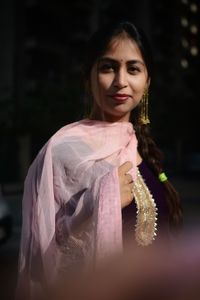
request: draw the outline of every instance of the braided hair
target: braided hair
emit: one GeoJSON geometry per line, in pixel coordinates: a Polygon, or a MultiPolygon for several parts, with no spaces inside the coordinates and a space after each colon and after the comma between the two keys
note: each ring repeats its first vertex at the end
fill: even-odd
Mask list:
{"type": "MultiPolygon", "coordinates": [[[[96,61],[104,54],[108,47],[111,40],[116,37],[124,33],[126,33],[129,38],[136,42],[143,58],[147,69],[149,80],[152,76],[152,71],[153,67],[151,47],[142,29],[137,28],[133,23],[125,21],[126,22],[120,22],[116,24],[110,24],[101,28],[93,34],[88,42],[85,54],[85,63],[83,68],[84,76],[86,80],[86,87],[88,85],[92,68],[96,61]]],[[[149,125],[141,124],[140,118],[141,112],[141,104],[139,104],[131,113],[130,121],[132,122],[135,130],[138,141],[138,150],[142,158],[145,160],[149,167],[157,177],[163,172],[163,155],[161,151],[157,146],[151,135],[149,125]]],[[[182,210],[178,193],[168,179],[163,182],[167,204],[169,209],[169,220],[170,224],[177,227],[181,224],[182,218],[182,210]]]]}
{"type": "MultiPolygon", "coordinates": [[[[138,141],[138,150],[141,156],[158,179],[158,177],[163,171],[163,164],[164,156],[162,152],[158,147],[153,139],[151,135],[149,124],[143,125],[140,120],[141,110],[141,105],[138,105],[132,112],[130,121],[133,123],[136,134],[138,141]]],[[[180,198],[178,193],[169,180],[167,178],[162,184],[164,185],[165,195],[169,211],[169,222],[171,226],[176,228],[180,226],[182,222],[182,209],[180,201],[180,198]]]]}

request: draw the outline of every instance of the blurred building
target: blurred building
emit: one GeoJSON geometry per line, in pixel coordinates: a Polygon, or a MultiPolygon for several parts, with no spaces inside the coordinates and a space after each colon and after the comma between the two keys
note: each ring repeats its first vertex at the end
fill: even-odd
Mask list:
{"type": "Polygon", "coordinates": [[[154,31],[153,38],[153,42],[155,53],[155,87],[152,102],[155,99],[153,110],[155,114],[155,130],[164,149],[169,150],[172,161],[180,171],[187,171],[194,169],[192,164],[196,163],[196,170],[200,171],[200,143],[197,137],[200,128],[198,120],[199,116],[198,102],[200,98],[200,86],[197,78],[200,66],[200,58],[199,54],[200,44],[199,34],[200,16],[200,8],[199,1],[195,0],[179,0],[175,1],[153,1],[153,15],[152,19],[154,31]],[[157,120],[159,125],[157,127],[157,120]]]}

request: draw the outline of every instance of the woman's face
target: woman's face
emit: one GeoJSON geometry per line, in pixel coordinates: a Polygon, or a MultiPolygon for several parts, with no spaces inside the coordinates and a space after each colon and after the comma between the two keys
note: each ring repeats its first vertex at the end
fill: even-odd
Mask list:
{"type": "Polygon", "coordinates": [[[110,122],[123,121],[129,121],[131,111],[136,107],[142,98],[143,94],[149,83],[147,70],[140,51],[136,43],[127,37],[122,37],[113,39],[108,49],[93,67],[91,74],[91,82],[90,80],[91,89],[94,100],[94,116],[99,119],[103,119],[110,122]]]}

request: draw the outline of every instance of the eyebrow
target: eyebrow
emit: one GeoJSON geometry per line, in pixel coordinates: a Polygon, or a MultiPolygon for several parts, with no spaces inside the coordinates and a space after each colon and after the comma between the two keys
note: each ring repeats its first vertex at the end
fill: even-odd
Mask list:
{"type": "MultiPolygon", "coordinates": [[[[114,58],[106,57],[101,57],[98,62],[100,63],[106,61],[116,64],[118,63],[118,60],[112,59],[114,58]]],[[[144,62],[140,60],[133,60],[135,59],[127,61],[127,64],[138,64],[138,63],[144,66],[145,66],[144,62]]]]}

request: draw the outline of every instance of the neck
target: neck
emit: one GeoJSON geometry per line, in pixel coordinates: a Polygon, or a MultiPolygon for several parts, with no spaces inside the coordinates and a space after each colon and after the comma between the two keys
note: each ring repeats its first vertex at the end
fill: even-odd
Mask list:
{"type": "Polygon", "coordinates": [[[121,116],[114,116],[107,113],[103,111],[93,110],[90,115],[89,118],[95,120],[110,122],[112,123],[117,122],[130,122],[130,114],[128,117],[127,115],[121,116]]]}

